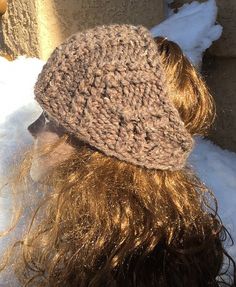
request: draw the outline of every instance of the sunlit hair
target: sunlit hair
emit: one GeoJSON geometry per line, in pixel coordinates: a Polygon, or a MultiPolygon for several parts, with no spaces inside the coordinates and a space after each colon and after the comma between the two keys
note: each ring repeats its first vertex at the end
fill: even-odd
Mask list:
{"type": "MultiPolygon", "coordinates": [[[[29,220],[25,234],[22,239],[15,243],[13,249],[3,259],[3,266],[12,264],[22,286],[37,286],[124,287],[180,287],[235,286],[235,269],[234,262],[224,248],[224,241],[230,236],[222,224],[217,211],[217,204],[213,194],[198,178],[188,166],[182,170],[173,172],[142,168],[105,155],[96,149],[75,139],[66,133],[53,145],[42,148],[41,154],[53,153],[56,146],[64,142],[68,142],[76,148],[72,155],[52,169],[37,185],[37,194],[34,190],[29,174],[33,153],[32,149],[22,156],[22,161],[9,183],[17,197],[21,198],[23,208],[33,206],[29,212],[29,220]],[[35,194],[35,201],[26,200],[31,193],[35,194]]],[[[170,88],[169,93],[191,135],[205,135],[215,116],[214,102],[201,77],[185,57],[177,45],[163,38],[156,38],[157,47],[161,55],[170,88]]],[[[17,205],[13,224],[19,220],[17,205]]]]}

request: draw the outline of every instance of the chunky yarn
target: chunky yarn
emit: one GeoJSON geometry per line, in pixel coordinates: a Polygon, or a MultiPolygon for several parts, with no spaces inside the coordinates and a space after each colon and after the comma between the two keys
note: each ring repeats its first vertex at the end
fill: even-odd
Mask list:
{"type": "Polygon", "coordinates": [[[109,156],[114,156],[121,160],[150,169],[173,170],[181,169],[185,164],[187,158],[193,146],[193,140],[180,117],[178,112],[168,97],[168,87],[161,61],[155,42],[147,28],[141,25],[137,26],[126,24],[112,24],[99,26],[74,34],[54,50],[39,76],[35,88],[35,97],[38,102],[47,113],[70,133],[109,156]]]}

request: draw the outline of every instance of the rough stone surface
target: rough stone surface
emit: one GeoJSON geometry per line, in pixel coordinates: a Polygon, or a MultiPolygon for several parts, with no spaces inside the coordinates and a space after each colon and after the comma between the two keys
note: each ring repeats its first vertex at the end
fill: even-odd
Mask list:
{"type": "Polygon", "coordinates": [[[124,23],[141,24],[149,28],[150,28],[162,20],[164,16],[164,8],[162,0],[154,1],[156,0],[142,0],[144,1],[136,0],[131,1],[123,0],[119,1],[111,0],[89,0],[85,1],[81,0],[57,0],[47,1],[47,6],[43,0],[38,1],[39,14],[43,16],[40,27],[41,31],[40,39],[43,41],[42,46],[47,47],[42,53],[43,58],[47,58],[54,47],[61,43],[65,39],[72,34],[78,31],[93,27],[97,25],[113,23],[124,23]],[[49,9],[46,8],[50,5],[49,9]]]}
{"type": "Polygon", "coordinates": [[[210,135],[209,134],[210,139],[223,148],[236,152],[236,98],[235,94],[236,88],[236,58],[211,57],[207,56],[209,57],[205,57],[203,67],[203,72],[206,76],[206,80],[210,88],[216,102],[217,108],[217,117],[212,131],[210,135]]]}
{"type": "Polygon", "coordinates": [[[32,56],[39,56],[39,50],[37,32],[37,22],[35,16],[35,6],[34,1],[26,0],[8,0],[8,8],[6,12],[2,17],[0,21],[1,36],[0,37],[0,50],[14,56],[25,54],[32,56]]]}
{"type": "Polygon", "coordinates": [[[163,0],[122,0],[118,1],[114,0],[89,0],[85,1],[81,0],[9,0],[9,6],[2,22],[3,42],[0,38],[0,48],[3,49],[5,44],[9,52],[15,55],[24,54],[32,56],[39,56],[40,58],[47,59],[53,49],[69,36],[75,32],[101,24],[118,23],[141,24],[145,27],[150,28],[160,22],[164,16],[164,7],[163,0]]]}
{"type": "MultiPolygon", "coordinates": [[[[213,43],[212,47],[209,50],[211,54],[216,56],[231,57],[236,57],[236,5],[236,1],[234,0],[216,0],[216,1],[218,8],[218,15],[217,20],[223,27],[223,32],[221,38],[213,43]]],[[[194,1],[184,0],[175,0],[174,5],[178,6],[182,4],[187,3],[193,2],[194,1]]],[[[204,2],[207,0],[197,0],[200,2],[204,2]]]]}

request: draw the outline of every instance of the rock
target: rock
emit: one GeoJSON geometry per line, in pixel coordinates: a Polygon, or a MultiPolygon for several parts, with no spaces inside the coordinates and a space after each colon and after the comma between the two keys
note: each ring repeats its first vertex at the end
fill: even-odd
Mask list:
{"type": "Polygon", "coordinates": [[[40,58],[46,60],[53,50],[57,46],[73,33],[82,30],[102,24],[121,23],[128,23],[136,25],[141,24],[149,28],[159,23],[164,17],[164,5],[163,0],[135,0],[129,1],[123,0],[119,1],[113,0],[90,0],[86,1],[80,0],[49,0],[45,1],[39,0],[8,0],[8,7],[7,11],[2,18],[2,26],[0,26],[0,50],[16,56],[25,54],[29,56],[35,56],[40,58]]]}

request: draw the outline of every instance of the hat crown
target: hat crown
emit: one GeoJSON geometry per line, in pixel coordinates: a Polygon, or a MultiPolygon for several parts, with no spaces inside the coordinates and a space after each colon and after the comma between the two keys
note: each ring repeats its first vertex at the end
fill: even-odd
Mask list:
{"type": "Polygon", "coordinates": [[[74,34],[58,47],[54,51],[43,68],[35,87],[36,99],[45,110],[53,117],[69,132],[102,151],[106,154],[131,163],[149,168],[174,170],[183,167],[187,156],[192,148],[192,139],[180,118],[178,112],[168,98],[168,87],[161,61],[156,44],[148,30],[142,26],[112,24],[107,26],[103,25],[74,34]]]}

